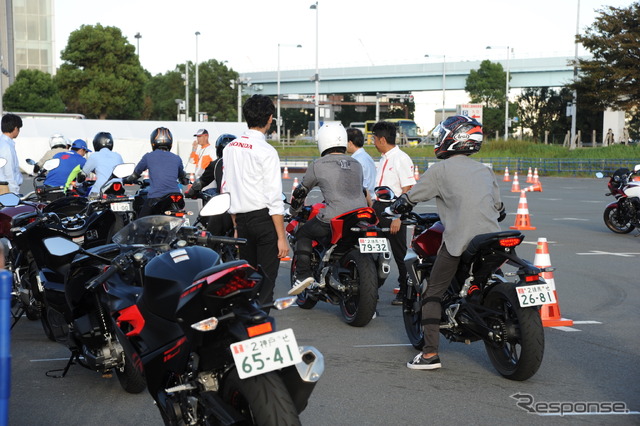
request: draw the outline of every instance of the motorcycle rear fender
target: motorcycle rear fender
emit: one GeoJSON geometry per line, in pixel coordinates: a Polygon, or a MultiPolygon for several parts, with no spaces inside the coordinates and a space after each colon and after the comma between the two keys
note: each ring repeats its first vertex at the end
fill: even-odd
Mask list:
{"type": "Polygon", "coordinates": [[[324,358],[321,352],[314,347],[310,346],[302,346],[301,351],[302,362],[282,369],[279,373],[283,380],[291,396],[298,413],[300,413],[306,408],[310,396],[316,384],[324,372],[324,358]]]}

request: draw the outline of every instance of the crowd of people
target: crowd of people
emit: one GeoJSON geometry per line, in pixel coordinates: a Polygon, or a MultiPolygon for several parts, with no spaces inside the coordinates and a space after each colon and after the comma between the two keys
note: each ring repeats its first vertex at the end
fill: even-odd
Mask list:
{"type": "MultiPolygon", "coordinates": [[[[407,250],[406,228],[398,217],[390,217],[384,212],[390,203],[376,199],[374,187],[389,187],[397,197],[389,209],[398,214],[408,212],[416,203],[435,198],[440,216],[446,229],[424,300],[423,312],[424,350],[406,365],[412,369],[430,370],[441,366],[438,352],[440,301],[464,250],[474,235],[499,230],[498,217],[504,213],[495,176],[489,169],[468,157],[479,150],[482,142],[482,125],[472,118],[457,116],[444,120],[436,129],[435,157],[445,160],[429,168],[417,182],[414,172],[414,165],[410,157],[396,145],[396,127],[392,122],[380,121],[373,126],[373,143],[381,158],[378,166],[364,148],[364,136],[359,129],[345,128],[337,122],[325,123],[318,131],[317,140],[320,157],[309,165],[300,185],[293,190],[291,210],[296,211],[314,186],[319,186],[326,205],[321,213],[301,227],[296,238],[297,278],[288,293],[294,295],[315,284],[310,267],[311,244],[329,235],[331,218],[366,205],[372,207],[378,216],[380,227],[388,229],[386,233],[398,271],[398,293],[392,304],[401,306],[407,283],[407,271],[403,260],[407,250]]],[[[239,248],[239,256],[263,272],[265,278],[258,300],[265,305],[272,300],[280,262],[290,251],[284,227],[285,207],[279,154],[266,139],[274,119],[275,107],[270,97],[255,94],[244,103],[242,110],[248,129],[243,135],[222,134],[212,146],[207,129],[197,129],[189,161],[194,166],[194,183],[184,192],[187,197],[205,194],[231,193],[231,203],[227,214],[209,224],[209,230],[217,235],[227,234],[246,239],[247,243],[239,248]]],[[[108,180],[115,165],[122,163],[122,158],[114,149],[114,139],[109,132],[100,132],[93,138],[93,152],[82,139],[70,140],[58,133],[49,140],[50,149],[35,166],[36,171],[49,159],[60,159],[60,164],[48,173],[44,185],[68,187],[74,180],[81,181],[91,172],[97,177],[86,196],[97,197],[101,186],[108,180]]],[[[135,182],[147,170],[151,187],[139,216],[149,214],[153,205],[163,196],[189,183],[181,157],[171,152],[173,137],[169,129],[160,126],[150,134],[151,149],[137,164],[132,175],[123,179],[125,183],[135,182]]],[[[2,117],[2,134],[0,138],[0,157],[8,160],[0,170],[0,181],[5,181],[11,192],[18,193],[23,180],[15,149],[15,140],[20,132],[22,121],[18,115],[6,114],[2,117]]]]}

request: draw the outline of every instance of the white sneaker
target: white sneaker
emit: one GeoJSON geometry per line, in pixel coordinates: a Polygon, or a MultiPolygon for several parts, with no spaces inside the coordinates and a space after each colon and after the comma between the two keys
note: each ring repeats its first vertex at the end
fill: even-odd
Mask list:
{"type": "Polygon", "coordinates": [[[309,277],[302,280],[296,280],[296,281],[292,287],[288,292],[289,295],[297,295],[299,294],[312,284],[314,283],[314,279],[313,277],[309,277]]]}

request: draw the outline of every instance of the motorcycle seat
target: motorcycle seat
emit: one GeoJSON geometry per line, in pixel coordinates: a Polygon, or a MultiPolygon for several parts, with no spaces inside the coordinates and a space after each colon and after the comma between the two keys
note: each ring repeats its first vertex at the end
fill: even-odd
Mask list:
{"type": "Polygon", "coordinates": [[[522,235],[520,231],[501,231],[499,232],[480,234],[473,238],[469,244],[466,250],[461,254],[461,263],[468,263],[472,262],[475,256],[483,249],[490,246],[497,241],[504,238],[511,238],[518,237],[522,235]]]}

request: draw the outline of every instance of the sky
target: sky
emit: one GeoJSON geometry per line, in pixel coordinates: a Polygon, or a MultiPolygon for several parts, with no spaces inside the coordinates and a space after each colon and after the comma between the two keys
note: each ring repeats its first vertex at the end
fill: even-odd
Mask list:
{"type": "Polygon", "coordinates": [[[165,0],[112,0],[99,2],[82,0],[55,0],[54,32],[57,52],[63,51],[70,33],[83,25],[117,26],[132,45],[139,46],[141,65],[154,75],[175,69],[176,64],[189,60],[202,62],[211,59],[227,62],[227,66],[240,73],[277,70],[280,49],[280,69],[314,69],[316,65],[316,16],[318,23],[318,67],[323,68],[432,62],[441,62],[441,56],[446,53],[447,61],[488,59],[496,61],[506,58],[506,46],[513,48],[512,58],[524,58],[554,56],[573,56],[575,52],[574,38],[577,22],[581,32],[594,21],[596,10],[605,6],[628,7],[633,0],[472,0],[443,1],[423,0],[318,0],[317,12],[309,7],[316,2],[309,0],[241,0],[227,1],[205,0],[184,0],[180,2],[165,0]],[[486,50],[489,44],[497,49],[486,50]]]}

